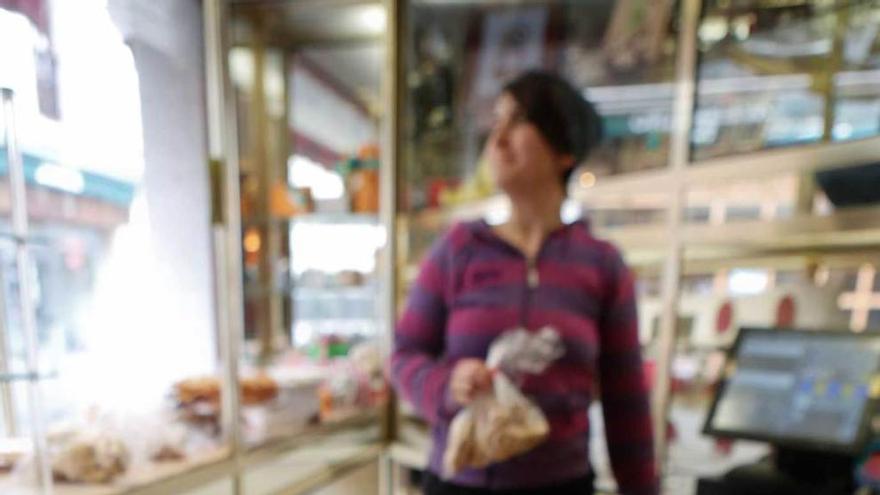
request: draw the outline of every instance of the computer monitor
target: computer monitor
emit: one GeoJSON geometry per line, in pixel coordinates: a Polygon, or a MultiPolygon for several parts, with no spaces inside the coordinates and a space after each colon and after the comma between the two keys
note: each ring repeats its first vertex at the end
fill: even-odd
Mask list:
{"type": "Polygon", "coordinates": [[[785,448],[852,454],[858,453],[868,438],[869,427],[880,391],[880,333],[862,333],[742,328],[729,355],[724,380],[716,394],[705,424],[704,433],[715,436],[763,441],[785,448]]]}

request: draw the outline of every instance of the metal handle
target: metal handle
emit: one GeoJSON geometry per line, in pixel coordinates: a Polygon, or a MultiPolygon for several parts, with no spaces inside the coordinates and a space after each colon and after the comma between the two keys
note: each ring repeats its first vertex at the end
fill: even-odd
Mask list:
{"type": "MultiPolygon", "coordinates": [[[[8,341],[7,306],[5,289],[6,285],[6,276],[4,267],[0,264],[0,373],[7,374],[11,371],[9,365],[10,361],[8,341]]],[[[12,394],[12,387],[10,382],[0,383],[0,408],[2,410],[5,434],[11,436],[16,436],[19,432],[12,394]]]]}
{"type": "Polygon", "coordinates": [[[34,456],[38,482],[44,494],[51,494],[53,489],[46,440],[43,401],[38,381],[39,373],[39,346],[36,327],[36,316],[33,299],[31,262],[28,244],[28,227],[26,185],[23,162],[18,143],[15,115],[14,92],[8,88],[2,88],[3,108],[6,126],[6,148],[9,171],[11,198],[11,214],[16,247],[16,265],[19,288],[20,311],[26,350],[26,361],[27,373],[32,377],[28,382],[27,390],[28,404],[32,419],[31,434],[34,447],[34,456]]]}
{"type": "Polygon", "coordinates": [[[233,493],[239,495],[244,492],[241,471],[243,450],[239,411],[238,365],[244,329],[241,253],[237,135],[234,100],[231,95],[231,83],[226,65],[228,17],[226,0],[208,0],[203,2],[208,133],[210,161],[217,165],[221,198],[214,220],[215,291],[218,320],[218,334],[224,385],[224,432],[232,452],[232,460],[234,464],[233,493]]]}

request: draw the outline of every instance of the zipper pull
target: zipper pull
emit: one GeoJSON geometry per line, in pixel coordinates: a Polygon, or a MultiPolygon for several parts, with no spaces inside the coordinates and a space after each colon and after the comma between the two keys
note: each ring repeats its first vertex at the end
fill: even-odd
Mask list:
{"type": "Polygon", "coordinates": [[[539,283],[539,273],[535,261],[531,258],[527,263],[527,284],[530,289],[534,289],[538,287],[539,283]]]}

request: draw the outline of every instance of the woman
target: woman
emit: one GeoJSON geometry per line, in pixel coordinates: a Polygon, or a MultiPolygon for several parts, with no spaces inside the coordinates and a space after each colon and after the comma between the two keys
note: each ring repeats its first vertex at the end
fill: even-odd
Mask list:
{"type": "Polygon", "coordinates": [[[514,494],[591,494],[593,475],[589,459],[589,406],[600,388],[609,454],[622,495],[659,494],[654,458],[648,394],[642,370],[632,277],[614,246],[593,237],[585,221],[564,225],[559,216],[570,175],[601,137],[600,119],[592,106],[566,81],[549,73],[529,72],[507,84],[495,104],[495,122],[486,147],[496,184],[509,198],[513,209],[508,222],[494,227],[482,221],[457,224],[438,241],[423,264],[396,331],[391,373],[396,387],[432,425],[434,443],[425,484],[426,495],[502,493],[514,494]],[[448,481],[440,478],[449,424],[456,412],[490,387],[491,378],[484,361],[491,342],[505,331],[519,327],[536,330],[548,325],[560,332],[567,353],[542,374],[525,377],[520,389],[541,407],[551,426],[549,438],[534,450],[486,468],[465,470],[448,481]]]}

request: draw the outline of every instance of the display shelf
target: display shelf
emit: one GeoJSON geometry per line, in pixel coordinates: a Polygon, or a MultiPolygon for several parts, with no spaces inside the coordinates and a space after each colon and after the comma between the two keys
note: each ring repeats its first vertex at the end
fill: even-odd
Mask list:
{"type": "Polygon", "coordinates": [[[0,373],[0,383],[6,383],[30,381],[40,381],[56,379],[60,376],[56,370],[51,372],[37,373],[32,372],[16,373],[0,373]]]}
{"type": "Polygon", "coordinates": [[[380,412],[376,410],[370,410],[347,418],[332,422],[321,424],[296,435],[286,438],[271,440],[252,447],[243,455],[242,462],[244,466],[251,466],[265,462],[284,453],[300,447],[316,443],[336,434],[343,434],[347,433],[357,437],[362,441],[378,441],[378,424],[380,412]]]}
{"type": "Polygon", "coordinates": [[[415,225],[427,229],[438,229],[448,225],[456,221],[480,218],[493,211],[502,210],[509,207],[509,202],[503,195],[495,195],[487,198],[459,205],[446,207],[432,208],[421,210],[410,215],[415,225]]]}
{"type": "Polygon", "coordinates": [[[379,225],[379,218],[377,214],[369,213],[311,213],[303,215],[297,216],[290,219],[292,223],[329,224],[339,225],[344,224],[369,225],[379,225]]]}
{"type": "Polygon", "coordinates": [[[425,449],[402,442],[395,442],[388,447],[388,453],[394,462],[405,467],[417,470],[423,470],[427,468],[427,452],[425,449]]]}
{"type": "MultiPolygon", "coordinates": [[[[821,170],[847,167],[876,161],[880,147],[880,136],[856,141],[838,143],[809,145],[792,148],[760,151],[748,154],[693,162],[678,176],[676,172],[667,169],[646,171],[600,177],[591,188],[573,187],[570,196],[573,200],[594,206],[609,201],[616,205],[622,196],[629,202],[638,201],[638,197],[648,195],[654,198],[653,204],[661,204],[663,196],[673,189],[673,185],[679,180],[686,186],[691,188],[716,185],[739,181],[754,181],[763,178],[788,174],[806,174],[821,170]]],[[[479,218],[509,207],[507,199],[499,194],[487,198],[464,204],[447,207],[425,209],[408,215],[414,225],[426,229],[439,229],[456,221],[479,218]]]]}
{"type": "MultiPolygon", "coordinates": [[[[152,463],[128,474],[115,483],[106,485],[56,483],[52,492],[59,495],[155,495],[173,493],[181,493],[222,478],[235,469],[228,449],[218,449],[183,461],[164,463],[152,463]]],[[[6,495],[37,495],[42,492],[35,488],[24,484],[12,474],[0,477],[0,492],[6,495]]]]}
{"type": "Polygon", "coordinates": [[[53,247],[53,240],[50,236],[42,234],[36,234],[32,233],[27,236],[20,236],[6,229],[0,229],[0,244],[6,245],[10,248],[15,244],[20,243],[25,244],[33,249],[45,249],[53,247]]]}
{"type": "MultiPolygon", "coordinates": [[[[260,493],[296,495],[307,493],[327,483],[341,478],[351,471],[378,460],[383,450],[381,445],[376,443],[362,446],[348,446],[341,452],[339,448],[330,456],[316,448],[305,449],[292,455],[271,459],[279,464],[261,467],[258,473],[244,473],[245,483],[260,493]],[[268,491],[264,488],[270,483],[276,486],[276,490],[268,491]],[[318,465],[302,465],[303,461],[318,465]],[[269,473],[273,475],[270,479],[263,475],[269,473]]],[[[236,464],[231,458],[212,459],[207,456],[199,460],[154,468],[137,473],[137,479],[111,486],[62,484],[57,484],[52,492],[58,495],[153,495],[182,494],[228,477],[236,471],[236,464]]],[[[36,495],[40,492],[31,488],[10,484],[8,480],[2,480],[0,485],[5,495],[36,495]]]]}
{"type": "Polygon", "coordinates": [[[306,299],[337,298],[373,298],[377,297],[378,288],[372,285],[352,286],[322,287],[305,287],[297,285],[295,281],[291,281],[285,284],[277,284],[269,288],[262,286],[256,281],[252,280],[248,280],[245,284],[245,295],[248,297],[257,297],[272,294],[288,294],[294,297],[306,299]]]}
{"type": "Polygon", "coordinates": [[[305,224],[355,225],[379,225],[379,218],[377,214],[367,213],[329,212],[313,212],[289,217],[257,218],[243,218],[242,223],[243,227],[254,227],[268,224],[279,225],[288,224],[293,225],[298,223],[305,224]]]}
{"type": "Polygon", "coordinates": [[[378,287],[372,285],[350,286],[326,287],[308,287],[300,285],[293,288],[295,298],[310,299],[339,298],[365,298],[373,299],[378,296],[378,287]]]}
{"type": "Polygon", "coordinates": [[[272,295],[280,295],[278,294],[292,295],[294,290],[295,284],[291,281],[287,281],[286,283],[266,285],[267,284],[260,284],[258,280],[249,279],[244,282],[244,294],[245,298],[250,299],[265,297],[272,295]]]}
{"type": "MultiPolygon", "coordinates": [[[[715,225],[693,224],[683,226],[681,233],[686,250],[685,257],[687,261],[704,261],[732,259],[755,254],[773,255],[777,258],[784,258],[786,254],[797,256],[806,254],[817,255],[839,252],[868,251],[880,248],[880,207],[872,206],[839,210],[827,216],[803,215],[772,221],[753,221],[733,222],[715,225]]],[[[666,242],[669,234],[665,225],[659,224],[599,230],[599,234],[615,243],[626,253],[628,261],[635,265],[641,266],[661,263],[664,259],[666,242]]]]}
{"type": "MultiPolygon", "coordinates": [[[[826,216],[806,215],[770,221],[750,221],[732,222],[714,225],[702,224],[686,224],[682,230],[686,262],[703,271],[719,268],[726,264],[735,265],[747,260],[751,263],[773,267],[790,265],[803,267],[806,261],[820,256],[824,258],[844,257],[861,259],[880,248],[880,206],[842,209],[826,216]],[[795,257],[801,260],[792,262],[795,257]]],[[[630,265],[637,269],[657,269],[667,256],[668,230],[665,224],[641,224],[625,227],[595,228],[597,235],[612,242],[621,249],[630,265]]],[[[401,268],[405,284],[411,284],[418,274],[419,264],[411,263],[401,268]]]]}
{"type": "Polygon", "coordinates": [[[0,240],[16,242],[22,241],[27,242],[29,241],[33,243],[35,239],[32,236],[28,238],[22,238],[6,228],[0,228],[0,240]]]}
{"type": "MultiPolygon", "coordinates": [[[[306,470],[275,493],[295,494],[306,493],[311,489],[340,476],[349,470],[377,459],[381,453],[378,430],[378,413],[373,411],[330,424],[322,425],[308,432],[288,439],[270,442],[253,448],[242,454],[240,459],[234,459],[228,449],[218,449],[178,462],[150,463],[128,473],[116,482],[108,485],[56,483],[52,491],[57,495],[162,495],[183,493],[225,478],[240,472],[248,479],[248,470],[255,470],[279,461],[288,462],[292,459],[321,461],[319,466],[306,470]]],[[[0,479],[0,493],[7,495],[39,495],[39,490],[24,484],[14,475],[2,475],[0,479]]],[[[245,480],[258,485],[261,480],[245,480]]]]}
{"type": "Polygon", "coordinates": [[[331,317],[323,318],[319,317],[315,318],[299,318],[295,320],[295,323],[307,323],[312,324],[319,323],[326,326],[332,326],[337,325],[341,327],[346,327],[352,325],[375,324],[377,320],[373,317],[365,316],[344,316],[342,317],[331,317]]]}
{"type": "Polygon", "coordinates": [[[304,495],[342,478],[354,471],[378,461],[384,450],[383,445],[374,444],[361,446],[348,446],[341,449],[327,448],[307,448],[281,460],[254,473],[247,473],[244,478],[246,493],[271,493],[275,495],[304,495]],[[276,485],[274,490],[270,485],[276,485]],[[314,463],[318,466],[309,466],[314,463]]]}

